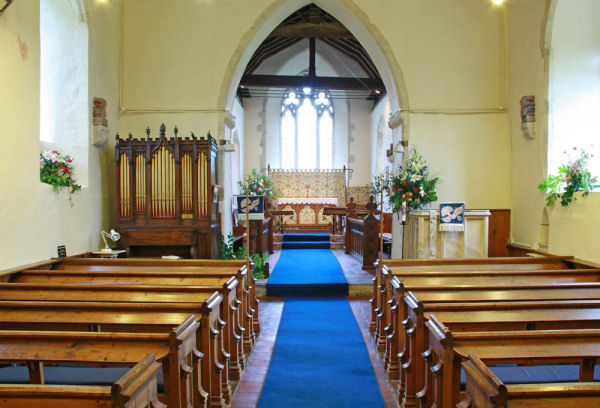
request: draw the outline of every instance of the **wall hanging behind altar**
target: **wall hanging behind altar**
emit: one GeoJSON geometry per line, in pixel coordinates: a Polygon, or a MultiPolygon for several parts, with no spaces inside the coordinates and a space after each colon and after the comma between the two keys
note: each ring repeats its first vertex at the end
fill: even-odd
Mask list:
{"type": "Polygon", "coordinates": [[[269,173],[276,189],[277,189],[282,197],[336,197],[341,205],[346,202],[346,177],[344,169],[318,170],[301,170],[279,169],[270,169],[269,173]]]}

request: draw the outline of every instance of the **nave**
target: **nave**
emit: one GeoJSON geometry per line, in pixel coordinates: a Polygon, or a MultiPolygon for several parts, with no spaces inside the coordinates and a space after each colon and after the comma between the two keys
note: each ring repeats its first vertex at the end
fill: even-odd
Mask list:
{"type": "Polygon", "coordinates": [[[381,364],[375,357],[374,349],[368,338],[369,304],[366,297],[348,297],[347,277],[354,282],[370,282],[370,275],[362,271],[358,261],[339,250],[319,249],[284,249],[273,257],[277,262],[267,284],[267,293],[286,297],[265,297],[260,305],[271,310],[257,345],[258,354],[254,355],[249,362],[251,377],[242,379],[233,401],[233,407],[256,406],[260,407],[295,406],[395,407],[391,392],[387,387],[381,364]],[[340,292],[341,279],[344,283],[345,295],[340,292]],[[272,280],[276,288],[269,288],[272,280]]]}

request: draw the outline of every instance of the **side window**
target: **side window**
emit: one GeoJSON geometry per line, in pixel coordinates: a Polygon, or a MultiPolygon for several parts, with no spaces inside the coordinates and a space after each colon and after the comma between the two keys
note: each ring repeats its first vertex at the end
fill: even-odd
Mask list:
{"type": "Polygon", "coordinates": [[[90,128],[88,86],[88,28],[84,10],[78,8],[83,6],[83,2],[73,2],[69,0],[40,0],[40,151],[56,149],[72,157],[78,183],[86,187],[88,176],[88,153],[90,128]]]}

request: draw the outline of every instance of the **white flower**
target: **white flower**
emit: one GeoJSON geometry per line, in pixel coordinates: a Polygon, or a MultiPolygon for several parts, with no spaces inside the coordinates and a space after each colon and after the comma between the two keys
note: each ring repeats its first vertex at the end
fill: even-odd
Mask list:
{"type": "Polygon", "coordinates": [[[423,177],[419,176],[421,175],[413,174],[410,179],[411,182],[415,182],[420,180],[423,177]]]}

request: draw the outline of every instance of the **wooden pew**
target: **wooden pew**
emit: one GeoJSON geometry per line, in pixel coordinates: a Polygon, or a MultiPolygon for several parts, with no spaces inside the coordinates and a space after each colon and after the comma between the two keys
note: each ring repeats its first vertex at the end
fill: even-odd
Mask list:
{"type": "Polygon", "coordinates": [[[155,356],[151,353],[131,369],[111,386],[42,385],[34,384],[0,384],[0,405],[4,408],[137,408],[164,408],[167,407],[158,400],[157,391],[157,373],[161,365],[155,361],[155,356]]]}
{"type": "Polygon", "coordinates": [[[427,377],[431,376],[421,355],[431,348],[431,332],[428,337],[425,327],[431,327],[426,324],[434,313],[438,320],[449,326],[454,332],[471,331],[532,330],[600,328],[600,301],[550,301],[495,303],[453,303],[437,304],[433,303],[423,304],[410,293],[404,298],[407,309],[407,317],[404,322],[405,341],[404,350],[401,354],[402,370],[398,391],[404,394],[405,406],[413,404],[417,396],[426,400],[431,391],[427,386],[427,377]]]}
{"type": "MultiPolygon", "coordinates": [[[[84,331],[88,330],[108,332],[159,333],[167,332],[192,313],[202,310],[204,305],[197,303],[179,303],[175,304],[163,303],[75,302],[52,302],[0,301],[0,328],[13,330],[64,331],[84,331]]],[[[226,372],[227,367],[224,361],[218,318],[212,316],[213,323],[207,326],[205,318],[197,324],[203,323],[196,338],[196,349],[202,351],[204,355],[201,361],[201,379],[202,388],[210,392],[212,405],[221,406],[230,403],[232,392],[226,372]]]]}
{"type": "Polygon", "coordinates": [[[198,325],[194,316],[190,316],[186,321],[168,333],[159,334],[139,333],[102,333],[35,331],[0,331],[0,362],[11,364],[27,364],[30,368],[30,377],[33,383],[43,384],[43,363],[59,364],[135,365],[152,352],[162,364],[165,390],[165,397],[168,407],[182,407],[201,406],[204,402],[200,393],[198,372],[199,366],[195,335],[198,325]]]}
{"type": "MultiPolygon", "coordinates": [[[[520,285],[488,286],[449,286],[445,285],[439,286],[412,286],[411,291],[422,303],[444,303],[495,302],[499,301],[510,302],[519,302],[549,300],[587,300],[600,299],[600,283],[575,283],[571,284],[520,285]]],[[[384,357],[384,362],[389,378],[396,381],[399,377],[400,361],[397,354],[404,350],[404,331],[402,323],[406,318],[406,309],[404,305],[404,297],[408,290],[396,276],[391,279],[393,296],[389,304],[389,308],[391,315],[389,324],[386,328],[387,339],[384,357]]]]}
{"type": "Polygon", "coordinates": [[[434,316],[427,322],[431,351],[427,356],[431,374],[430,378],[432,382],[425,385],[431,389],[432,399],[421,406],[455,407],[460,397],[460,374],[461,362],[467,360],[469,354],[477,355],[482,361],[491,364],[505,363],[528,364],[561,364],[568,363],[580,365],[579,381],[592,382],[594,365],[600,358],[600,330],[557,330],[523,331],[465,332],[452,332],[434,316]]]}
{"type": "MultiPolygon", "coordinates": [[[[202,324],[202,331],[199,339],[198,350],[207,350],[205,359],[206,375],[222,362],[225,367],[221,378],[224,397],[228,402],[231,397],[230,379],[239,381],[245,362],[237,318],[237,305],[235,297],[235,290],[238,283],[233,276],[221,286],[192,287],[136,285],[117,285],[23,284],[15,283],[0,285],[0,299],[7,299],[1,305],[16,304],[15,300],[33,301],[20,307],[34,308],[43,301],[92,302],[123,302],[152,318],[153,313],[169,310],[180,313],[202,315],[206,324],[202,324]],[[209,305],[215,296],[215,290],[219,290],[223,300],[221,305],[209,305]],[[138,302],[154,302],[139,305],[138,302]],[[213,341],[218,343],[218,346],[212,346],[213,341]],[[7,302],[8,298],[14,302],[7,302]]],[[[97,325],[96,331],[107,328],[90,320],[89,324],[97,325]]],[[[210,390],[207,377],[202,383],[210,390]]],[[[119,329],[122,330],[133,330],[132,326],[119,329]]],[[[123,305],[120,303],[115,303],[115,309],[123,305]]],[[[88,318],[92,319],[92,313],[87,313],[88,318]]],[[[14,325],[18,320],[8,321],[14,325]]]]}
{"type": "MultiPolygon", "coordinates": [[[[594,269],[566,269],[558,271],[554,270],[510,271],[497,270],[485,271],[469,271],[461,272],[453,271],[449,276],[441,272],[435,275],[424,276],[416,275],[397,276],[405,290],[397,291],[386,289],[379,294],[382,303],[379,313],[376,314],[375,339],[379,351],[385,352],[389,350],[393,341],[399,341],[394,338],[395,334],[392,327],[393,312],[392,305],[396,304],[401,305],[402,299],[394,299],[394,296],[401,297],[406,289],[430,287],[436,287],[440,288],[462,286],[475,286],[500,287],[508,285],[528,285],[532,286],[539,285],[549,285],[561,283],[594,282],[600,282],[600,270],[594,269]]],[[[384,271],[385,281],[383,287],[393,287],[389,273],[384,271]]],[[[404,317],[400,314],[399,318],[404,317]]]]}
{"type": "Polygon", "coordinates": [[[251,269],[249,272],[245,260],[212,260],[208,259],[198,260],[172,260],[141,258],[109,259],[87,258],[74,258],[58,259],[39,264],[29,269],[51,269],[88,268],[95,270],[116,270],[122,267],[143,267],[145,271],[171,272],[184,271],[202,273],[208,273],[227,272],[226,267],[236,271],[237,275],[243,283],[239,290],[244,290],[248,299],[247,314],[252,315],[253,329],[248,331],[257,336],[260,332],[260,327],[258,311],[258,300],[255,293],[256,283],[251,269]]]}
{"type": "Polygon", "coordinates": [[[503,384],[485,364],[473,354],[469,354],[468,359],[462,365],[466,375],[466,396],[456,407],[461,408],[591,408],[600,406],[600,383],[594,382],[535,384],[503,384]]]}
{"type": "MultiPolygon", "coordinates": [[[[402,280],[404,285],[436,286],[469,285],[483,285],[482,279],[492,279],[496,277],[498,284],[511,284],[526,280],[534,279],[539,283],[543,283],[544,280],[551,283],[586,282],[600,281],[600,269],[556,269],[562,262],[555,262],[553,267],[553,263],[524,263],[518,264],[514,263],[504,264],[479,265],[475,264],[465,265],[466,270],[432,271],[424,271],[412,272],[407,270],[402,273],[398,273],[384,266],[381,276],[382,280],[381,285],[375,290],[372,307],[372,334],[379,351],[384,351],[386,346],[386,329],[390,323],[391,314],[389,306],[391,302],[391,278],[395,276],[402,280]],[[551,269],[540,269],[540,267],[548,267],[551,269]]],[[[451,265],[459,268],[463,265],[451,265]]]]}
{"type": "MultiPolygon", "coordinates": [[[[137,285],[150,285],[154,284],[180,286],[224,285],[231,277],[230,272],[216,272],[212,273],[192,271],[180,272],[157,272],[141,270],[129,270],[130,266],[121,268],[115,267],[107,271],[88,270],[85,266],[84,269],[54,270],[27,270],[11,275],[10,283],[58,283],[109,285],[114,284],[137,285]]],[[[242,326],[244,330],[244,350],[249,353],[255,343],[257,334],[255,328],[254,320],[258,318],[254,313],[250,305],[249,293],[243,289],[243,279],[239,277],[238,294],[241,303],[242,326]]],[[[93,264],[89,268],[94,269],[93,264]]]]}
{"type": "MultiPolygon", "coordinates": [[[[234,277],[230,277],[223,285],[187,286],[149,285],[101,285],[79,284],[54,284],[20,283],[0,284],[0,300],[53,301],[100,302],[141,302],[190,303],[199,302],[213,294],[215,290],[219,290],[223,298],[220,316],[225,323],[223,331],[223,342],[225,351],[230,354],[229,363],[229,377],[235,381],[239,380],[245,365],[245,358],[242,341],[244,329],[241,325],[239,313],[239,303],[235,295],[238,282],[234,277]]],[[[201,305],[195,314],[201,315],[203,309],[201,305]]]]}
{"type": "Polygon", "coordinates": [[[385,339],[383,331],[384,324],[377,330],[377,319],[381,317],[388,300],[385,294],[389,287],[389,279],[384,285],[384,276],[402,276],[408,273],[415,272],[437,271],[444,272],[452,270],[456,271],[501,270],[531,270],[542,269],[546,270],[555,269],[569,269],[573,267],[572,262],[575,258],[568,256],[549,256],[545,257],[501,257],[477,259],[473,258],[427,259],[386,259],[381,267],[376,264],[373,288],[374,292],[371,300],[371,311],[370,332],[375,339],[380,350],[385,339]]]}

